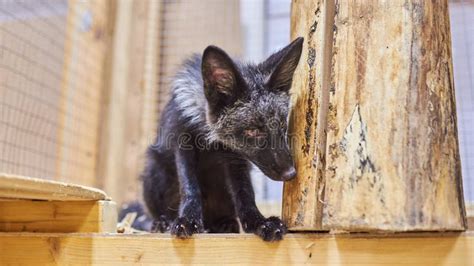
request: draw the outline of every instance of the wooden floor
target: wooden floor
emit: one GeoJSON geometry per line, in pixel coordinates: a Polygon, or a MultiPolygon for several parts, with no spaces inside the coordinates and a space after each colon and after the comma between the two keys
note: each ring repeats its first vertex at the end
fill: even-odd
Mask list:
{"type": "Polygon", "coordinates": [[[0,265],[101,265],[140,264],[242,264],[253,265],[257,264],[270,265],[304,264],[355,265],[474,265],[474,230],[463,233],[425,233],[381,234],[348,234],[304,233],[287,235],[283,241],[275,243],[267,243],[253,235],[244,234],[224,235],[200,234],[188,240],[176,239],[167,234],[148,234],[136,235],[115,233],[117,226],[116,206],[105,193],[99,190],[75,185],[23,177],[0,175],[0,265]]]}
{"type": "Polygon", "coordinates": [[[420,233],[387,235],[361,234],[339,235],[308,233],[287,235],[284,241],[273,243],[266,243],[252,235],[243,234],[237,235],[217,235],[203,234],[188,240],[174,239],[168,235],[156,234],[139,235],[95,234],[10,233],[0,233],[0,265],[21,264],[43,265],[48,264],[105,265],[162,263],[167,264],[225,264],[229,263],[244,264],[284,265],[289,264],[324,264],[337,265],[342,264],[357,265],[474,265],[474,231],[464,233],[420,233]]]}

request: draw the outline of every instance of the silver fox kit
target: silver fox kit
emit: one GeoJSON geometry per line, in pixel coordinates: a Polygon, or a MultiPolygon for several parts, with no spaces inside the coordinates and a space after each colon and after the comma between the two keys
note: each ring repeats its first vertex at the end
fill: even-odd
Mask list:
{"type": "Polygon", "coordinates": [[[205,232],[216,233],[239,233],[239,219],[244,231],[254,233],[267,241],[281,240],[287,229],[283,222],[277,217],[265,218],[256,207],[254,194],[249,173],[252,163],[256,165],[263,173],[273,180],[286,181],[296,177],[296,172],[288,144],[287,127],[289,108],[289,95],[293,74],[298,64],[302,49],[303,39],[299,38],[260,64],[248,64],[239,62],[231,58],[222,50],[214,46],[207,47],[202,56],[195,55],[188,59],[174,78],[172,85],[172,96],[162,115],[155,143],[149,147],[147,154],[147,165],[142,175],[145,201],[148,209],[154,220],[154,231],[167,232],[184,239],[195,233],[205,232]]]}

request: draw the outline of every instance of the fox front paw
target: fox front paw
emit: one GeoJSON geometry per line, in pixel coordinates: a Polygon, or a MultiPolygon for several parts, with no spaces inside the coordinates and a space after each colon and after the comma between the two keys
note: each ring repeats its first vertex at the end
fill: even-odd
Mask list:
{"type": "Polygon", "coordinates": [[[283,235],[287,233],[287,228],[285,224],[277,217],[272,216],[263,220],[257,227],[255,233],[257,235],[263,239],[265,241],[271,242],[276,241],[282,240],[283,239],[283,235]]]}
{"type": "Polygon", "coordinates": [[[193,234],[200,233],[204,232],[202,220],[194,219],[189,219],[185,217],[180,217],[176,219],[171,227],[171,234],[179,238],[184,239],[191,237],[193,234]]]}

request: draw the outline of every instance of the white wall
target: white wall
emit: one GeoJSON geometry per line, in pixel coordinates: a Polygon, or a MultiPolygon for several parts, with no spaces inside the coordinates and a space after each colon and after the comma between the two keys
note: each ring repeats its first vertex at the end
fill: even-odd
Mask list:
{"type": "Polygon", "coordinates": [[[461,161],[463,173],[464,192],[466,201],[474,204],[474,2],[467,2],[450,2],[450,14],[454,71],[454,78],[456,94],[459,140],[461,156],[461,161]]]}

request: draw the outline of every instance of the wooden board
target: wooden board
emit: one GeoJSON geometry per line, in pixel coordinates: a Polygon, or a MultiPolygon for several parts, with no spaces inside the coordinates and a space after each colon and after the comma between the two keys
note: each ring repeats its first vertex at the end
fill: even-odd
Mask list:
{"type": "Polygon", "coordinates": [[[317,230],[322,228],[321,221],[324,193],[324,179],[326,139],[326,120],[328,105],[328,85],[330,70],[330,51],[332,43],[332,29],[334,9],[334,1],[292,1],[291,19],[291,34],[293,39],[301,36],[305,38],[302,55],[299,65],[294,75],[292,87],[292,101],[293,107],[290,117],[289,134],[297,171],[297,177],[293,180],[284,184],[284,191],[282,215],[291,230],[317,230]]]}
{"type": "Polygon", "coordinates": [[[139,176],[144,166],[144,156],[147,147],[154,138],[157,124],[157,87],[159,47],[159,30],[161,26],[161,11],[162,1],[125,1],[115,1],[117,9],[114,33],[113,50],[111,54],[108,77],[109,89],[104,95],[104,99],[102,119],[105,121],[101,127],[101,136],[98,175],[102,178],[99,182],[101,187],[105,190],[119,203],[135,200],[141,195],[141,182],[139,182],[139,176]]]}
{"type": "Polygon", "coordinates": [[[466,228],[456,122],[456,112],[453,79],[450,33],[447,0],[437,2],[423,1],[338,1],[336,8],[330,99],[328,121],[326,182],[323,218],[323,227],[330,229],[340,229],[353,231],[378,230],[404,231],[409,230],[462,230],[466,228]]]}
{"type": "Polygon", "coordinates": [[[79,201],[102,200],[108,199],[107,195],[102,191],[98,189],[77,185],[43,179],[26,177],[9,175],[0,173],[0,198],[26,199],[45,200],[70,201],[79,201]]]}
{"type": "Polygon", "coordinates": [[[116,1],[116,14],[114,31],[110,57],[107,72],[108,84],[109,86],[104,95],[102,111],[102,118],[103,122],[101,126],[100,151],[98,166],[99,186],[105,190],[120,204],[119,193],[117,186],[118,184],[122,184],[121,179],[124,151],[124,134],[126,126],[123,117],[125,110],[127,92],[128,54],[130,40],[128,38],[130,34],[131,13],[133,1],[116,1]]]}
{"type": "MultiPolygon", "coordinates": [[[[122,117],[125,123],[124,142],[123,168],[119,169],[120,175],[116,177],[122,179],[122,185],[115,189],[120,195],[121,202],[135,201],[141,197],[141,183],[139,177],[144,168],[145,151],[150,143],[154,138],[156,134],[157,120],[157,111],[156,100],[158,88],[157,79],[157,61],[159,48],[156,43],[159,38],[158,34],[160,25],[161,9],[162,1],[137,1],[133,2],[132,14],[131,33],[129,37],[131,40],[128,53],[129,61],[127,93],[125,108],[122,117]],[[153,77],[151,81],[147,79],[153,77]]],[[[117,167],[116,163],[113,167],[117,167]]]]}
{"type": "Polygon", "coordinates": [[[55,232],[60,233],[83,232],[102,232],[115,233],[117,221],[117,208],[115,203],[111,201],[42,201],[20,200],[0,200],[0,232],[55,232]]]}
{"type": "Polygon", "coordinates": [[[98,1],[86,0],[68,0],[68,6],[64,58],[61,89],[60,90],[60,105],[57,116],[60,124],[58,129],[57,152],[56,180],[76,183],[91,186],[97,186],[98,148],[101,109],[101,102],[106,83],[103,77],[105,69],[106,56],[110,48],[110,37],[108,29],[113,22],[110,15],[111,0],[98,1]]]}
{"type": "Polygon", "coordinates": [[[105,265],[132,264],[226,264],[230,263],[252,265],[258,264],[267,265],[313,264],[326,265],[474,265],[474,234],[470,232],[460,234],[451,233],[441,234],[409,234],[384,236],[363,234],[359,235],[299,234],[287,235],[284,241],[273,243],[266,243],[252,235],[200,235],[190,240],[173,239],[168,235],[121,235],[81,234],[39,234],[17,233],[0,233],[0,265],[21,264],[50,265],[48,264],[105,265]]]}

